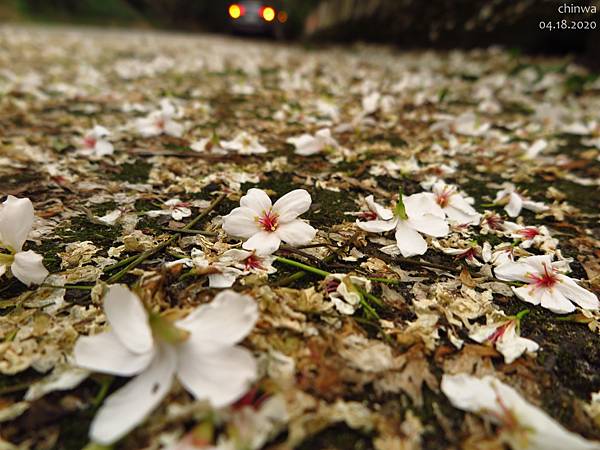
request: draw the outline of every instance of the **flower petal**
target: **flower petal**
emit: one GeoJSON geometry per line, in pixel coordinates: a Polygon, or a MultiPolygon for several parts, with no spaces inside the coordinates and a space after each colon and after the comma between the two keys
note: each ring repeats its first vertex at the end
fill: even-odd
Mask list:
{"type": "Polygon", "coordinates": [[[407,257],[424,254],[427,250],[427,243],[423,237],[415,230],[410,227],[405,221],[399,221],[397,227],[395,235],[398,247],[403,257],[407,257]]]}
{"type": "Polygon", "coordinates": [[[148,352],[152,349],[154,344],[151,330],[148,321],[148,315],[137,295],[133,294],[125,285],[113,285],[109,287],[104,300],[104,310],[112,329],[123,345],[132,352],[140,354],[148,352]]]}
{"type": "Polygon", "coordinates": [[[495,267],[494,271],[496,278],[506,281],[519,281],[528,283],[532,281],[528,274],[537,272],[534,267],[530,266],[530,265],[520,261],[521,262],[506,262],[495,267]]]}
{"type": "Polygon", "coordinates": [[[373,195],[370,195],[365,198],[365,201],[369,209],[377,214],[378,217],[383,220],[391,220],[393,217],[393,212],[389,209],[382,206],[378,203],[374,201],[373,195]]]}
{"type": "Polygon", "coordinates": [[[575,306],[558,290],[555,288],[541,288],[543,289],[538,289],[540,297],[540,302],[541,306],[548,309],[553,312],[558,314],[574,312],[575,306]]]}
{"type": "Polygon", "coordinates": [[[258,317],[258,306],[252,297],[239,294],[234,291],[226,290],[218,294],[211,303],[200,306],[185,318],[177,322],[177,326],[189,331],[191,335],[188,341],[202,343],[210,342],[220,345],[232,345],[238,343],[253,329],[258,317]]]}
{"type": "Polygon", "coordinates": [[[281,244],[281,240],[279,236],[274,232],[261,231],[255,234],[242,245],[243,248],[247,250],[255,250],[258,255],[267,255],[271,254],[277,250],[281,244]]]}
{"type": "Polygon", "coordinates": [[[525,285],[527,286],[515,287],[511,287],[513,291],[517,296],[517,297],[526,302],[530,303],[534,305],[539,305],[541,300],[541,296],[535,292],[535,288],[531,286],[525,285]]]}
{"type": "Polygon", "coordinates": [[[171,120],[169,120],[165,123],[164,130],[165,134],[175,137],[181,137],[183,134],[184,129],[183,125],[171,120]]]}
{"type": "Polygon", "coordinates": [[[573,302],[574,302],[584,309],[593,310],[597,310],[599,307],[599,301],[596,295],[580,286],[572,279],[564,275],[560,274],[558,276],[559,282],[556,286],[556,289],[573,302]]]}
{"type": "Polygon", "coordinates": [[[179,362],[177,370],[178,380],[198,399],[208,399],[213,407],[219,408],[229,405],[241,397],[247,390],[252,381],[256,378],[257,372],[256,362],[252,354],[246,349],[239,347],[231,347],[217,348],[209,352],[202,351],[208,349],[206,345],[199,346],[188,341],[178,348],[179,354],[179,362]]]}
{"type": "Polygon", "coordinates": [[[261,231],[257,221],[258,214],[252,209],[245,206],[244,206],[233,209],[228,215],[223,218],[223,228],[229,235],[246,239],[261,231]]]}
{"type": "Polygon", "coordinates": [[[263,190],[255,188],[251,188],[240,200],[240,206],[248,208],[252,210],[255,214],[255,216],[262,216],[266,212],[270,210],[272,206],[272,203],[269,197],[263,190]]]}
{"type": "Polygon", "coordinates": [[[174,373],[176,368],[176,355],[173,349],[165,347],[160,349],[148,368],[134,379],[108,397],[96,415],[91,425],[90,436],[94,442],[104,445],[110,445],[123,437],[136,426],[140,424],[156,407],[170,390],[174,373]]]}
{"type": "Polygon", "coordinates": [[[378,220],[366,221],[362,222],[357,220],[356,223],[359,228],[365,231],[370,232],[377,233],[386,232],[394,229],[397,225],[398,221],[394,219],[395,220],[378,220]]]}
{"type": "Polygon", "coordinates": [[[314,238],[316,234],[316,230],[307,223],[298,219],[291,222],[281,224],[275,232],[281,240],[292,246],[304,245],[310,243],[314,238]]]}
{"type": "Polygon", "coordinates": [[[273,211],[278,214],[280,223],[284,223],[292,221],[305,212],[310,208],[312,201],[310,194],[305,189],[296,189],[286,194],[277,200],[273,206],[273,211]]]}
{"type": "Polygon", "coordinates": [[[15,254],[13,263],[11,266],[11,270],[14,276],[26,285],[29,286],[32,284],[41,284],[50,272],[43,266],[43,260],[42,256],[30,250],[25,252],[19,252],[15,254]]]}
{"type": "Polygon", "coordinates": [[[510,217],[517,217],[522,209],[523,203],[522,199],[516,192],[511,192],[509,198],[509,202],[504,208],[507,213],[510,217]]]}
{"type": "Polygon", "coordinates": [[[30,199],[26,198],[18,199],[10,194],[0,207],[0,242],[11,247],[16,252],[20,251],[32,227],[34,218],[34,210],[30,199]]]}
{"type": "Polygon", "coordinates": [[[445,214],[435,200],[435,195],[431,193],[419,193],[408,196],[403,196],[403,200],[406,212],[409,218],[415,218],[425,214],[429,214],[437,217],[443,219],[445,218],[445,214]]]}
{"type": "Polygon", "coordinates": [[[91,336],[81,336],[77,341],[74,349],[74,353],[76,364],[80,367],[88,369],[93,371],[121,376],[129,376],[140,373],[148,366],[154,355],[154,351],[150,351],[146,353],[134,353],[125,347],[113,331],[110,330],[106,332],[91,336]]]}
{"type": "Polygon", "coordinates": [[[445,219],[430,214],[426,214],[419,217],[411,217],[405,222],[412,228],[422,233],[432,236],[439,237],[446,236],[449,232],[449,227],[445,219]]]}
{"type": "Polygon", "coordinates": [[[102,140],[97,142],[95,147],[94,152],[96,156],[105,156],[110,155],[114,153],[114,148],[112,144],[110,142],[102,140]]]}

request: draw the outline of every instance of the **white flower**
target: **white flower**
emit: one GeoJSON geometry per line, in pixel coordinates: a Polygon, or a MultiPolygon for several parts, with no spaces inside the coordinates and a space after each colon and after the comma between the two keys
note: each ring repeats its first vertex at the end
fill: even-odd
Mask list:
{"type": "Polygon", "coordinates": [[[442,209],[448,218],[452,221],[460,225],[467,224],[478,225],[482,216],[469,204],[468,198],[463,197],[457,190],[455,186],[447,185],[443,180],[439,180],[432,185],[432,191],[436,202],[442,209]]]}
{"type": "Polygon", "coordinates": [[[337,141],[332,137],[330,129],[326,128],[316,132],[314,136],[309,134],[302,134],[301,136],[288,138],[286,142],[295,146],[295,153],[300,155],[307,156],[316,154],[328,149],[329,148],[334,148],[338,147],[337,141]]]}
{"type": "Polygon", "coordinates": [[[139,133],[140,133],[145,137],[152,137],[164,134],[176,137],[181,137],[184,130],[182,125],[173,120],[176,112],[174,106],[166,99],[161,100],[161,109],[150,113],[146,118],[138,119],[136,125],[139,133]]]}
{"type": "Polygon", "coordinates": [[[504,209],[510,217],[517,217],[523,208],[527,209],[534,212],[539,212],[547,210],[547,206],[540,202],[535,202],[523,196],[516,191],[516,187],[511,183],[504,183],[504,189],[497,192],[497,194],[494,203],[499,204],[503,204],[505,205],[504,209]]]}
{"type": "Polygon", "coordinates": [[[427,250],[427,243],[420,233],[441,238],[449,233],[449,227],[445,220],[445,215],[442,209],[435,203],[430,194],[421,193],[408,196],[401,196],[402,201],[399,201],[394,210],[387,209],[373,201],[373,196],[369,196],[365,199],[370,209],[377,215],[378,219],[364,222],[356,221],[357,225],[365,231],[377,233],[385,232],[396,229],[395,236],[398,248],[404,257],[424,254],[427,250]]]}
{"type": "Polygon", "coordinates": [[[14,277],[26,285],[39,284],[48,276],[48,272],[43,265],[42,256],[30,250],[22,251],[23,246],[31,230],[34,219],[34,211],[32,203],[28,198],[18,199],[10,194],[0,208],[0,276],[4,275],[9,269],[14,277]]]}
{"type": "Polygon", "coordinates": [[[191,204],[186,202],[182,202],[179,198],[174,198],[165,202],[164,205],[167,209],[159,210],[155,210],[146,212],[147,215],[154,218],[160,215],[171,215],[172,218],[177,221],[181,221],[183,218],[190,217],[192,213],[189,207],[191,204]]]}
{"type": "Polygon", "coordinates": [[[316,230],[298,217],[309,209],[311,204],[311,198],[308,192],[302,189],[297,189],[286,194],[273,204],[267,194],[260,189],[252,188],[240,199],[240,207],[236,208],[228,215],[224,217],[223,228],[229,235],[246,239],[242,247],[247,250],[255,250],[257,254],[262,255],[272,254],[278,249],[282,241],[293,246],[308,244],[316,235],[316,230]]]}
{"type": "Polygon", "coordinates": [[[556,313],[568,313],[574,311],[575,307],[571,302],[575,303],[584,309],[595,310],[599,308],[599,301],[593,293],[581,287],[571,278],[559,272],[559,267],[565,264],[560,262],[552,262],[552,255],[537,255],[519,259],[517,262],[508,262],[498,266],[494,269],[496,277],[501,280],[523,282],[527,285],[512,288],[516,295],[522,300],[548,309],[556,313]]]}
{"type": "Polygon", "coordinates": [[[212,138],[202,138],[195,142],[190,145],[190,149],[196,152],[201,153],[208,152],[216,154],[226,154],[227,152],[221,147],[219,139],[216,136],[212,138]]]}
{"type": "Polygon", "coordinates": [[[551,237],[549,230],[544,226],[537,227],[529,226],[522,226],[513,222],[505,221],[502,228],[513,238],[522,240],[518,245],[525,250],[531,247],[538,248],[546,252],[556,250],[558,244],[558,240],[551,237]]]}
{"type": "Polygon", "coordinates": [[[262,146],[256,137],[251,135],[244,131],[238,134],[233,140],[229,141],[221,141],[221,147],[226,150],[235,152],[246,155],[251,154],[262,154],[268,151],[263,145],[262,146]]]}
{"type": "Polygon", "coordinates": [[[503,355],[506,363],[509,364],[526,352],[530,353],[539,350],[539,345],[532,340],[521,337],[519,333],[521,315],[507,317],[502,313],[498,312],[494,318],[488,318],[486,325],[475,325],[469,334],[470,338],[479,343],[487,343],[495,346],[498,351],[503,355]]]}
{"type": "Polygon", "coordinates": [[[143,421],[156,407],[169,391],[175,376],[184,387],[198,399],[208,400],[214,408],[230,405],[244,394],[249,384],[256,376],[256,363],[250,351],[236,345],[253,329],[258,316],[257,305],[251,297],[228,291],[219,293],[212,303],[198,307],[184,319],[173,322],[162,316],[147,312],[139,298],[123,285],[114,285],[109,287],[104,300],[104,311],[111,328],[102,334],[79,337],[74,350],[76,364],[89,370],[122,376],[138,375],[127,384],[108,397],[92,422],[89,436],[97,443],[107,445],[114,443],[143,421]]]}
{"type": "Polygon", "coordinates": [[[477,378],[466,374],[450,375],[445,374],[442,378],[441,389],[455,407],[465,411],[475,413],[500,426],[501,438],[514,450],[571,450],[600,449],[600,443],[586,440],[578,435],[567,430],[543,411],[525,400],[514,389],[491,376],[477,378]]]}
{"type": "Polygon", "coordinates": [[[81,148],[79,153],[84,155],[100,157],[113,154],[114,150],[113,145],[106,139],[110,136],[110,132],[102,126],[96,125],[93,129],[86,133],[81,142],[81,148]]]}
{"type": "Polygon", "coordinates": [[[330,298],[339,312],[346,315],[352,315],[359,306],[363,295],[360,291],[361,289],[366,292],[370,292],[371,288],[371,281],[365,278],[352,275],[340,274],[331,274],[325,278],[324,282],[325,288],[328,293],[330,298]]]}
{"type": "Polygon", "coordinates": [[[485,122],[481,122],[477,116],[471,112],[466,112],[456,117],[452,122],[452,130],[459,134],[469,136],[481,136],[488,132],[492,124],[485,122]]]}

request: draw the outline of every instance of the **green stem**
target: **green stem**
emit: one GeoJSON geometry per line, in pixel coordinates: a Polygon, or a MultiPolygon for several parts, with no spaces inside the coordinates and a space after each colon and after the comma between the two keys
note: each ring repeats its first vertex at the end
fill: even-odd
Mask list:
{"type": "Polygon", "coordinates": [[[91,290],[95,287],[93,286],[79,285],[68,285],[66,284],[62,286],[59,285],[41,284],[38,286],[42,287],[58,289],[63,289],[84,290],[91,290]]]}
{"type": "Polygon", "coordinates": [[[98,393],[92,401],[93,407],[98,408],[103,401],[107,394],[114,379],[114,376],[103,376],[101,380],[98,381],[100,385],[100,389],[98,393]]]}
{"type": "Polygon", "coordinates": [[[403,283],[399,280],[394,279],[390,279],[375,277],[367,277],[368,280],[372,281],[379,282],[387,284],[400,284],[403,283]]]}
{"type": "Polygon", "coordinates": [[[524,316],[525,316],[531,311],[528,309],[524,309],[517,313],[515,317],[516,317],[517,320],[522,320],[524,316]]]}
{"type": "Polygon", "coordinates": [[[139,256],[137,254],[126,258],[110,266],[105,267],[102,272],[108,272],[123,266],[127,264],[139,256]]]}
{"type": "Polygon", "coordinates": [[[278,256],[274,259],[278,262],[301,269],[305,271],[313,273],[322,277],[326,277],[332,274],[330,273],[312,266],[282,257],[278,256]]]}

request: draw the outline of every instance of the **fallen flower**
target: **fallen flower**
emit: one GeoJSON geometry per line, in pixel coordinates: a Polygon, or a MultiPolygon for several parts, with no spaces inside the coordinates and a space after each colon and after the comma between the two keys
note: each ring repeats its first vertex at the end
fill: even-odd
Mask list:
{"type": "Polygon", "coordinates": [[[183,202],[178,198],[174,198],[169,200],[164,203],[165,209],[148,211],[146,214],[151,217],[157,217],[161,215],[170,215],[173,219],[180,222],[183,218],[190,217],[192,213],[189,207],[191,204],[187,202],[183,202]]]}
{"type": "Polygon", "coordinates": [[[96,125],[93,129],[86,133],[81,142],[81,148],[79,152],[81,155],[100,157],[114,154],[114,147],[108,140],[110,133],[106,128],[96,125]]]}
{"type": "Polygon", "coordinates": [[[330,129],[326,128],[316,132],[314,136],[310,134],[302,134],[301,136],[288,138],[286,142],[295,146],[295,154],[306,156],[313,155],[328,149],[332,149],[338,147],[337,141],[332,137],[330,129]]]}
{"type": "Polygon", "coordinates": [[[31,230],[34,219],[34,210],[31,201],[27,198],[18,199],[10,194],[0,208],[0,277],[10,269],[11,274],[26,285],[39,284],[50,274],[43,265],[42,256],[31,250],[22,251],[23,246],[31,230]]]}
{"type": "Polygon", "coordinates": [[[145,118],[139,119],[136,124],[138,131],[145,137],[152,137],[164,134],[176,137],[181,137],[184,129],[182,125],[173,120],[176,111],[174,107],[167,99],[163,99],[160,104],[162,109],[153,112],[145,118]]]}
{"type": "Polygon", "coordinates": [[[535,202],[525,197],[521,194],[517,192],[515,185],[511,183],[505,183],[503,189],[497,192],[494,204],[505,205],[504,209],[510,217],[517,217],[523,208],[535,212],[541,212],[547,210],[547,206],[540,202],[535,202]]]}
{"type": "Polygon", "coordinates": [[[312,201],[310,195],[306,190],[300,189],[289,192],[276,201],[274,206],[266,193],[260,189],[252,188],[240,199],[240,207],[234,209],[223,220],[223,228],[228,234],[239,238],[246,239],[242,247],[247,250],[255,250],[258,255],[270,255],[278,249],[282,241],[293,246],[308,244],[316,236],[316,230],[298,217],[309,209],[312,201]]]}
{"type": "Polygon", "coordinates": [[[576,434],[569,431],[542,410],[523,399],[517,391],[492,376],[477,378],[463,373],[456,375],[442,375],[441,389],[455,408],[480,415],[500,427],[500,438],[514,450],[568,450],[600,449],[600,442],[589,441],[576,434]]]}
{"type": "Polygon", "coordinates": [[[504,357],[505,362],[509,364],[526,352],[531,353],[539,350],[539,345],[532,340],[520,336],[520,322],[524,315],[528,313],[527,309],[514,316],[506,316],[502,313],[498,312],[492,317],[488,317],[487,325],[476,325],[469,334],[470,338],[479,343],[486,343],[494,346],[504,357]]]}
{"type": "Polygon", "coordinates": [[[552,237],[547,227],[543,226],[536,227],[530,226],[522,226],[512,222],[506,221],[503,225],[504,230],[507,231],[512,238],[520,240],[519,246],[524,249],[527,249],[531,247],[538,248],[546,252],[557,250],[558,240],[552,237]]]}
{"type": "Polygon", "coordinates": [[[240,133],[231,141],[221,141],[220,146],[225,150],[237,152],[237,153],[246,155],[253,154],[262,154],[268,152],[267,148],[260,144],[257,138],[244,131],[240,133]]]}
{"type": "Polygon", "coordinates": [[[571,278],[559,272],[560,266],[565,264],[558,262],[553,262],[551,255],[537,255],[523,258],[515,262],[507,262],[496,267],[494,271],[497,278],[506,281],[519,281],[527,284],[520,287],[511,287],[515,294],[522,300],[548,309],[556,313],[568,313],[574,311],[575,307],[572,301],[584,309],[595,310],[599,308],[599,302],[596,295],[580,286],[571,278]]]}
{"type": "Polygon", "coordinates": [[[368,293],[371,289],[371,283],[368,279],[358,276],[342,274],[330,274],[325,278],[324,283],[325,289],[337,310],[341,313],[347,315],[352,315],[359,306],[363,297],[361,290],[368,293]]]}
{"type": "Polygon", "coordinates": [[[74,351],[76,364],[89,370],[122,376],[138,376],[108,397],[93,420],[90,431],[91,440],[106,446],[120,439],[147,417],[168,393],[174,377],[198,399],[206,399],[216,408],[227,406],[242,396],[250,383],[256,376],[256,363],[250,351],[236,345],[252,330],[258,317],[257,305],[251,297],[228,291],[220,292],[211,303],[198,307],[185,318],[173,322],[163,316],[146,311],[140,299],[124,285],[113,285],[108,288],[104,301],[104,310],[111,330],[92,336],[83,336],[78,339],[74,351]]]}
{"type": "Polygon", "coordinates": [[[376,214],[378,219],[364,222],[356,221],[358,227],[369,232],[380,233],[396,229],[395,237],[400,251],[403,257],[407,257],[424,254],[427,250],[427,243],[420,233],[441,238],[449,233],[449,227],[445,220],[445,213],[426,192],[409,196],[400,195],[400,199],[393,211],[374,202],[372,195],[365,198],[370,210],[376,214]]]}
{"type": "Polygon", "coordinates": [[[473,199],[466,198],[458,192],[457,187],[446,184],[443,180],[438,180],[432,185],[431,189],[437,203],[442,209],[446,215],[450,220],[459,224],[470,224],[475,225],[480,223],[481,215],[468,203],[473,199]]]}

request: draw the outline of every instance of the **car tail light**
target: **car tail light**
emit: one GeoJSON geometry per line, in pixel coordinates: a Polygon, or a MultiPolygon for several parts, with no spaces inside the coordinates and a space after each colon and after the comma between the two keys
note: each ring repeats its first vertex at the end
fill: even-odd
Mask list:
{"type": "Polygon", "coordinates": [[[228,9],[229,16],[234,19],[238,19],[239,17],[243,16],[245,12],[243,6],[241,5],[235,4],[231,4],[228,9]]]}
{"type": "Polygon", "coordinates": [[[274,20],[276,15],[275,10],[271,7],[264,7],[259,11],[260,15],[265,21],[270,22],[274,20]]]}

